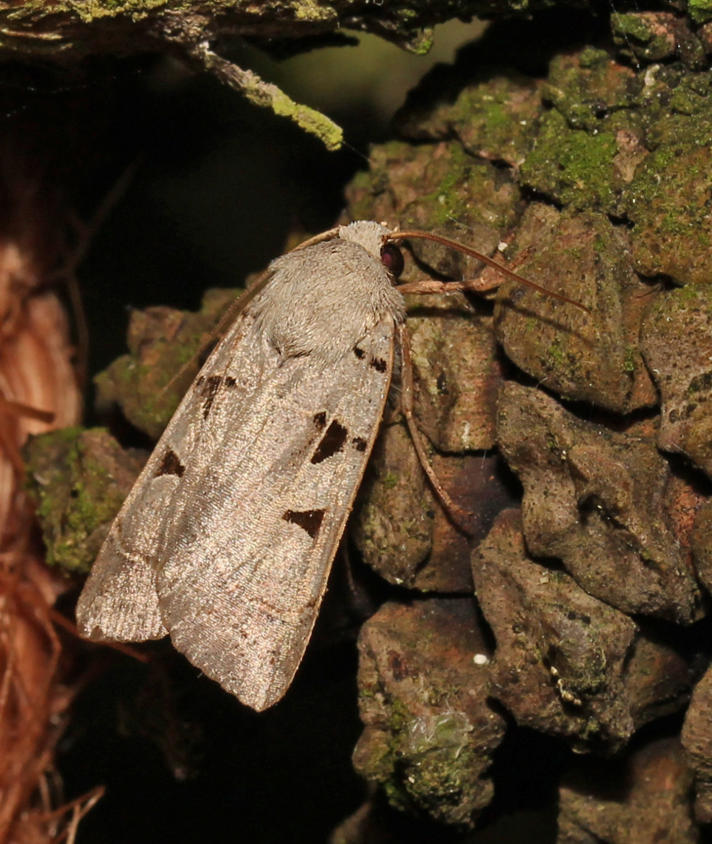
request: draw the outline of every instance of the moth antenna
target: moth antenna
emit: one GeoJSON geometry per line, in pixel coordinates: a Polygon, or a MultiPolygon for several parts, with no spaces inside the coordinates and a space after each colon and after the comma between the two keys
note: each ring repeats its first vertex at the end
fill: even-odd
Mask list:
{"type": "Polygon", "coordinates": [[[334,227],[311,237],[295,246],[290,252],[297,251],[325,241],[333,239],[338,235],[339,227],[334,227]]]}
{"type": "Polygon", "coordinates": [[[418,230],[395,232],[387,236],[386,241],[391,242],[411,238],[429,240],[454,249],[472,257],[491,267],[511,279],[543,294],[575,306],[589,314],[591,310],[579,302],[557,292],[548,289],[534,282],[507,268],[490,257],[478,251],[459,242],[443,236],[418,230]]]}

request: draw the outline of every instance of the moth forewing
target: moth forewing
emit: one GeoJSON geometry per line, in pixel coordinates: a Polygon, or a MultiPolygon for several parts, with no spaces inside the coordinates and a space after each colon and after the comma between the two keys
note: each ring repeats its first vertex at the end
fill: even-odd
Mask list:
{"type": "Polygon", "coordinates": [[[79,601],[77,617],[81,633],[94,638],[151,639],[167,632],[178,649],[206,674],[258,711],[277,701],[286,691],[304,652],[326,584],[326,580],[382,417],[393,368],[395,326],[404,319],[402,299],[380,261],[380,248],[388,230],[374,223],[356,223],[338,230],[338,236],[284,256],[271,264],[272,276],[211,355],[168,426],[113,525],[79,601]]]}
{"type": "MultiPolygon", "coordinates": [[[[170,525],[166,561],[156,579],[162,615],[176,647],[213,679],[258,711],[276,702],[285,693],[302,658],[325,589],[328,573],[378,428],[393,368],[393,319],[380,323],[358,347],[361,357],[353,350],[333,365],[327,380],[322,366],[307,356],[292,359],[281,367],[272,392],[262,389],[250,411],[263,425],[248,448],[228,448],[221,463],[210,463],[201,474],[201,519],[197,531],[190,511],[192,493],[187,489],[185,507],[176,501],[178,517],[170,525]]],[[[229,432],[229,426],[216,422],[219,429],[229,432]]]]}

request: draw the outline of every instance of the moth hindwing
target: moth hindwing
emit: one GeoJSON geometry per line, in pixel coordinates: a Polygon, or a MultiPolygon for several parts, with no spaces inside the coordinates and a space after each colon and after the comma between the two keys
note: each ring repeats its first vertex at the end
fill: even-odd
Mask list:
{"type": "Polygon", "coordinates": [[[377,433],[392,378],[397,326],[404,321],[404,304],[379,256],[388,229],[370,221],[335,229],[318,242],[272,261],[266,286],[250,298],[189,389],[113,523],[77,604],[77,623],[83,636],[134,642],[169,635],[176,648],[208,676],[255,710],[263,710],[283,697],[303,656],[325,589],[328,573],[377,433]]]}

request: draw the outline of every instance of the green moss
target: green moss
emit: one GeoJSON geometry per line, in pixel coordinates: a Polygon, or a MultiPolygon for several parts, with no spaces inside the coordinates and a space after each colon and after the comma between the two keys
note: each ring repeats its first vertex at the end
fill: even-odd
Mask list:
{"type": "Polygon", "coordinates": [[[637,349],[633,346],[627,346],[624,353],[623,370],[628,373],[633,373],[636,368],[636,364],[638,357],[637,349]]]}
{"type": "Polygon", "coordinates": [[[335,9],[315,0],[300,0],[292,4],[293,13],[295,21],[303,21],[324,23],[335,20],[337,16],[335,9]]]}
{"type": "Polygon", "coordinates": [[[404,23],[408,24],[412,24],[416,21],[418,16],[418,12],[414,9],[406,7],[396,8],[395,12],[399,19],[404,23]]]}
{"type": "Polygon", "coordinates": [[[550,196],[560,202],[580,210],[587,208],[608,210],[614,207],[616,198],[614,187],[614,159],[617,153],[616,139],[612,133],[604,132],[593,134],[586,131],[570,129],[561,114],[553,110],[544,120],[538,142],[522,166],[521,174],[523,182],[528,186],[550,196]]]}
{"type": "Polygon", "coordinates": [[[617,130],[634,128],[637,118],[633,110],[642,87],[642,79],[617,63],[607,54],[597,51],[587,51],[584,55],[560,54],[552,59],[549,77],[542,90],[543,97],[553,104],[558,114],[564,118],[570,129],[584,130],[594,137],[603,132],[614,134],[617,130]]]}
{"type": "Polygon", "coordinates": [[[646,15],[638,13],[621,14],[617,13],[611,16],[611,24],[615,42],[618,46],[627,46],[632,42],[636,47],[636,53],[642,53],[641,57],[651,61],[659,60],[673,54],[675,47],[674,41],[666,32],[662,32],[651,24],[651,19],[646,15]]]}
{"type": "Polygon", "coordinates": [[[471,159],[460,145],[452,145],[448,166],[443,177],[434,189],[430,191],[422,197],[422,201],[432,209],[432,216],[433,224],[442,226],[449,223],[453,218],[460,219],[466,214],[468,201],[462,190],[463,184],[466,184],[468,177],[468,169],[471,159]]]}
{"type": "Polygon", "coordinates": [[[676,88],[671,95],[669,103],[670,109],[678,114],[688,116],[699,114],[701,105],[699,92],[693,90],[686,86],[682,85],[676,88]]]}
{"type": "Polygon", "coordinates": [[[561,341],[561,337],[555,337],[547,349],[547,356],[553,368],[557,369],[562,367],[566,361],[566,354],[561,341]]]}
{"type": "Polygon", "coordinates": [[[712,318],[712,288],[707,284],[689,284],[672,291],[657,301],[655,307],[656,311],[660,318],[675,317],[677,313],[698,314],[708,318],[712,318]]]}
{"type": "MultiPolygon", "coordinates": [[[[269,105],[276,115],[288,118],[294,122],[307,132],[319,138],[328,150],[337,150],[341,148],[343,141],[343,130],[324,114],[305,105],[297,103],[281,91],[275,91],[269,105]]],[[[264,105],[260,99],[257,104],[264,105]]]]}
{"type": "Polygon", "coordinates": [[[390,733],[395,736],[407,727],[408,723],[412,720],[412,716],[409,710],[403,702],[398,698],[391,698],[389,705],[389,716],[388,723],[390,733]]]}
{"type": "Polygon", "coordinates": [[[406,41],[404,46],[411,52],[417,55],[427,55],[433,47],[434,39],[432,29],[424,29],[411,38],[406,41]]]}
{"type": "Polygon", "coordinates": [[[167,0],[68,0],[61,4],[64,9],[72,11],[85,23],[89,23],[94,20],[108,17],[127,16],[136,21],[144,19],[157,9],[168,5],[167,0]]]}
{"type": "Polygon", "coordinates": [[[392,807],[400,811],[407,811],[411,806],[411,802],[399,779],[391,777],[382,784],[383,790],[387,801],[392,807]]]}
{"type": "Polygon", "coordinates": [[[433,168],[431,175],[440,177],[432,189],[424,190],[417,203],[428,211],[429,224],[434,227],[451,225],[453,219],[470,224],[479,223],[499,229],[505,228],[513,223],[515,203],[519,192],[513,185],[510,191],[500,191],[496,183],[497,174],[489,163],[473,159],[460,144],[450,144],[447,167],[440,166],[441,175],[433,168]],[[473,204],[473,197],[482,197],[482,202],[473,204]]]}
{"type": "Polygon", "coordinates": [[[708,196],[712,186],[711,156],[709,146],[698,142],[698,122],[708,126],[707,119],[683,118],[677,117],[677,131],[682,134],[674,142],[664,143],[649,155],[637,170],[626,196],[625,205],[629,217],[635,224],[633,243],[634,253],[640,271],[647,275],[667,274],[682,284],[692,282],[709,283],[708,258],[710,244],[708,196]]]}
{"type": "Polygon", "coordinates": [[[395,473],[391,472],[388,472],[380,479],[383,486],[387,489],[391,489],[395,488],[398,484],[399,480],[399,476],[395,473]]]}
{"type": "Polygon", "coordinates": [[[376,176],[376,172],[374,168],[370,170],[365,170],[357,172],[350,183],[352,188],[357,191],[366,190],[372,190],[376,176]]]}
{"type": "MultiPolygon", "coordinates": [[[[477,799],[481,764],[471,744],[472,724],[463,712],[446,710],[441,713],[411,712],[404,702],[393,696],[385,704],[385,713],[388,720],[385,733],[373,733],[368,746],[369,752],[365,762],[363,750],[359,755],[360,769],[371,779],[381,783],[386,799],[397,810],[424,811],[437,820],[452,824],[470,824],[477,799]]],[[[447,693],[456,696],[459,690],[452,690],[447,693]]]]}
{"type": "Polygon", "coordinates": [[[712,20],[712,0],[688,0],[687,7],[690,18],[696,24],[703,24],[712,20]]]}
{"type": "Polygon", "coordinates": [[[392,161],[399,162],[407,159],[412,152],[408,145],[398,141],[392,141],[375,147],[371,152],[370,159],[370,168],[357,173],[352,180],[350,187],[350,215],[352,219],[372,219],[374,215],[374,204],[379,196],[390,189],[390,173],[392,161]]]}
{"type": "Polygon", "coordinates": [[[461,747],[465,738],[469,724],[460,713],[445,713],[437,720],[432,737],[434,744],[439,747],[461,747]]]}
{"type": "Polygon", "coordinates": [[[531,147],[541,105],[536,85],[529,79],[509,73],[487,78],[461,92],[454,104],[438,110],[439,135],[444,128],[455,133],[465,148],[475,156],[480,156],[483,150],[492,158],[496,158],[519,165],[531,147]]]}
{"type": "Polygon", "coordinates": [[[116,441],[103,429],[85,430],[75,427],[32,438],[25,451],[28,490],[35,503],[47,550],[47,562],[69,571],[87,572],[104,538],[106,529],[118,510],[141,464],[140,457],[124,458],[116,441]]]}
{"type": "Polygon", "coordinates": [[[606,50],[590,46],[586,46],[579,54],[579,66],[583,69],[590,69],[607,65],[610,60],[610,56],[606,50]]]}

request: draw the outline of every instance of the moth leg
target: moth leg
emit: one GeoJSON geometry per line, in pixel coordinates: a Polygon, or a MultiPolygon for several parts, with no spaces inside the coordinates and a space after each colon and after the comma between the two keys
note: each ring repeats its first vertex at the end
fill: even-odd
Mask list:
{"type": "Polygon", "coordinates": [[[459,529],[470,537],[471,531],[466,526],[472,518],[473,514],[456,504],[440,482],[431,464],[423,441],[423,437],[417,425],[414,415],[414,397],[412,363],[409,335],[405,324],[399,324],[397,328],[402,356],[401,377],[401,408],[417,455],[422,468],[433,490],[439,499],[447,514],[459,529]]]}
{"type": "MultiPolygon", "coordinates": [[[[470,280],[463,281],[464,289],[469,292],[486,293],[498,289],[506,279],[500,270],[490,266],[485,266],[477,278],[470,280]]],[[[509,261],[506,268],[513,271],[518,271],[520,266],[526,262],[531,256],[533,252],[533,248],[531,246],[524,249],[514,258],[509,261]]]]}
{"type": "Polygon", "coordinates": [[[423,280],[399,284],[398,288],[401,293],[419,293],[424,294],[461,292],[486,293],[495,290],[506,280],[505,273],[515,270],[528,258],[532,251],[530,246],[506,267],[495,264],[486,265],[476,278],[457,281],[447,281],[423,280]]]}
{"type": "Polygon", "coordinates": [[[499,277],[492,278],[483,276],[474,279],[459,281],[448,281],[426,280],[399,284],[397,289],[404,294],[449,294],[455,292],[475,292],[479,293],[488,292],[497,288],[505,281],[499,277]]]}

